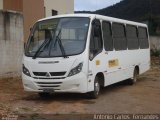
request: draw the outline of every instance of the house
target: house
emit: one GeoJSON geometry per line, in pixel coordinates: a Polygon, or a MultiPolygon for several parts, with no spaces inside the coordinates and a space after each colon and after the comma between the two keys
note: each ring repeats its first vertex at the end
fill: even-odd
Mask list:
{"type": "Polygon", "coordinates": [[[0,9],[3,10],[9,10],[21,12],[23,14],[24,22],[24,41],[27,41],[30,31],[30,29],[33,25],[38,19],[42,18],[59,14],[63,14],[74,13],[74,0],[0,0],[0,9]]]}

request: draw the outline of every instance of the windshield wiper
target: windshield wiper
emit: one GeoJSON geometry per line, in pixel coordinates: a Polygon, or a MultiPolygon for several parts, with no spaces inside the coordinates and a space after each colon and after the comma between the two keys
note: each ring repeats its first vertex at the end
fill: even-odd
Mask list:
{"type": "MultiPolygon", "coordinates": [[[[56,37],[55,43],[54,46],[54,48],[57,42],[57,40],[60,47],[62,54],[64,58],[68,58],[66,55],[65,51],[60,38],[59,38],[61,31],[61,29],[56,37]]],[[[53,37],[52,35],[52,39],[51,37],[49,40],[45,40],[42,44],[38,49],[32,58],[35,59],[36,59],[40,52],[42,48],[43,48],[48,44],[52,41],[51,40],[53,40],[53,37]]]]}
{"type": "Polygon", "coordinates": [[[45,40],[42,44],[38,49],[32,58],[35,59],[36,59],[41,50],[48,42],[48,40],[45,40]]]}
{"type": "Polygon", "coordinates": [[[58,35],[57,34],[54,46],[55,47],[57,40],[60,47],[62,54],[64,58],[68,58],[68,55],[67,57],[63,46],[62,43],[61,39],[59,37],[61,33],[61,29],[60,28],[58,35]]]}
{"type": "Polygon", "coordinates": [[[52,36],[52,38],[45,40],[42,44],[38,49],[32,58],[35,59],[36,59],[40,52],[42,48],[44,48],[47,44],[51,43],[50,42],[53,38],[52,36]]]}

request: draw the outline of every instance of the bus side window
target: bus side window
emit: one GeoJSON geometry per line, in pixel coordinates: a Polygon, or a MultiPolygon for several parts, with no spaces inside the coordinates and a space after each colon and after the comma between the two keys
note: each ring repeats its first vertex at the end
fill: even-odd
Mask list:
{"type": "Polygon", "coordinates": [[[127,41],[128,45],[128,49],[131,50],[139,49],[139,42],[137,32],[137,27],[132,25],[126,25],[126,34],[128,42],[127,41]]]}
{"type": "Polygon", "coordinates": [[[118,23],[113,23],[112,26],[113,33],[114,45],[116,51],[122,50],[126,50],[127,48],[127,40],[125,34],[125,28],[124,24],[118,23]]]}
{"type": "Polygon", "coordinates": [[[142,27],[139,27],[138,30],[138,36],[140,43],[140,47],[141,49],[145,49],[149,48],[149,44],[148,37],[147,29],[142,27]]]}
{"type": "Polygon", "coordinates": [[[97,54],[101,52],[103,48],[102,39],[101,25],[99,20],[94,20],[92,24],[91,38],[90,43],[90,60],[92,60],[97,54]]]}
{"type": "Polygon", "coordinates": [[[103,21],[102,24],[103,35],[104,45],[106,51],[113,51],[113,41],[112,36],[111,23],[109,22],[103,21]]]}

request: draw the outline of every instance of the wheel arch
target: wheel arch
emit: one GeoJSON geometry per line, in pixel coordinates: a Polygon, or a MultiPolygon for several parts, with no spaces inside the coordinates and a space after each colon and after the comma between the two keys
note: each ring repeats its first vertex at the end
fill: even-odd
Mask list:
{"type": "Polygon", "coordinates": [[[135,66],[134,70],[137,70],[138,74],[140,74],[140,69],[138,65],[136,66],[135,66]]]}
{"type": "Polygon", "coordinates": [[[100,86],[104,87],[105,85],[105,81],[104,74],[101,72],[100,72],[96,74],[96,77],[98,77],[98,79],[100,86]]]}

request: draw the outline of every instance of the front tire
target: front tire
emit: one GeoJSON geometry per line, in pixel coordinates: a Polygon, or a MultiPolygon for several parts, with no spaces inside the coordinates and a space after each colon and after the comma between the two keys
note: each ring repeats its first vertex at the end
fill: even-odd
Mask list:
{"type": "Polygon", "coordinates": [[[94,99],[98,98],[100,90],[100,84],[98,78],[99,77],[96,77],[94,83],[94,91],[93,91],[89,93],[89,97],[92,99],[94,99]]]}
{"type": "Polygon", "coordinates": [[[133,78],[129,79],[129,84],[131,85],[133,85],[137,82],[138,74],[139,76],[138,69],[135,68],[133,75],[133,78]]]}

